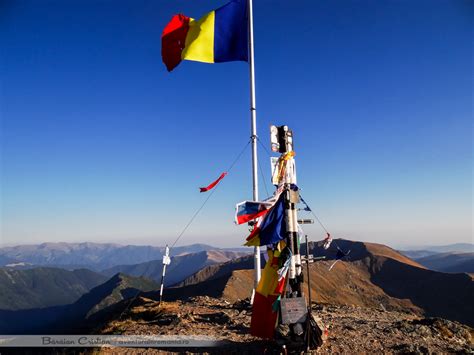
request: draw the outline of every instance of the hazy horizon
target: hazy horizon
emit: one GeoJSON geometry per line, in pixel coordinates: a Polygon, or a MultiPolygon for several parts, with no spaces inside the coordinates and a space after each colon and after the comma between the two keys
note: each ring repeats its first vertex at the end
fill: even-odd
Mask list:
{"type": "MultiPolygon", "coordinates": [[[[0,248],[5,247],[9,247],[25,245],[38,245],[48,243],[54,244],[57,243],[62,243],[79,244],[83,243],[100,244],[114,244],[124,246],[128,245],[137,246],[165,247],[167,243],[159,244],[147,243],[144,239],[142,242],[138,241],[135,243],[124,240],[122,241],[114,239],[111,241],[83,240],[71,241],[46,241],[35,243],[0,243],[0,248]]],[[[401,244],[397,245],[388,243],[381,243],[397,250],[408,250],[412,249],[415,250],[425,248],[438,247],[462,244],[467,244],[474,246],[473,241],[460,242],[455,242],[447,244],[401,244]]],[[[203,244],[212,246],[218,248],[239,248],[248,249],[250,253],[253,251],[253,247],[248,247],[241,245],[215,245],[204,242],[187,243],[184,241],[175,245],[178,247],[187,246],[195,244],[203,244]]],[[[353,240],[356,241],[377,243],[381,242],[375,242],[368,240],[353,240]]],[[[317,239],[309,239],[309,241],[320,241],[317,239]]],[[[346,239],[345,237],[340,239],[346,239]]]]}

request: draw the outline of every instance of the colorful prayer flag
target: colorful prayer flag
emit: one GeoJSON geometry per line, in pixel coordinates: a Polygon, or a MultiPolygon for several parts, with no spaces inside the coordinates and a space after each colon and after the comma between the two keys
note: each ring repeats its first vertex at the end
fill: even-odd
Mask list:
{"type": "Polygon", "coordinates": [[[180,14],[174,16],[164,29],[162,36],[162,58],[168,70],[172,71],[182,60],[189,60],[210,63],[214,63],[234,61],[248,61],[248,29],[247,0],[233,0],[227,4],[205,15],[198,20],[180,14]]]}
{"type": "Polygon", "coordinates": [[[279,296],[277,295],[271,295],[266,297],[257,292],[255,292],[252,309],[251,324],[250,333],[255,336],[267,339],[272,339],[274,335],[276,324],[278,317],[278,308],[276,311],[273,309],[273,305],[277,300],[279,296]]]}
{"type": "Polygon", "coordinates": [[[252,335],[264,338],[273,338],[278,316],[278,301],[281,295],[285,291],[286,281],[286,272],[282,277],[278,272],[281,268],[281,263],[285,264],[288,254],[284,252],[286,245],[285,241],[281,241],[274,250],[268,250],[268,260],[262,272],[261,278],[255,292],[252,310],[251,327],[250,331],[252,335]],[[281,260],[283,257],[285,260],[281,260]]]}

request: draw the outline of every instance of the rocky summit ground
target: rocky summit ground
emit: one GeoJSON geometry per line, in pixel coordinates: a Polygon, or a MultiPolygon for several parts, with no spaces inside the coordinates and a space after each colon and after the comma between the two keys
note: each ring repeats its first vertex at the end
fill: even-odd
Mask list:
{"type": "MultiPolygon", "coordinates": [[[[179,348],[161,349],[119,349],[131,354],[182,352],[195,353],[231,353],[238,354],[265,353],[269,354],[294,353],[294,346],[289,338],[285,336],[284,328],[274,341],[264,341],[249,334],[251,310],[248,300],[232,303],[219,299],[204,296],[193,298],[186,302],[166,302],[159,306],[157,302],[146,298],[139,298],[118,318],[110,318],[99,328],[94,330],[93,334],[133,334],[210,336],[223,341],[221,348],[201,348],[187,349],[179,348]]],[[[380,353],[427,354],[450,353],[465,354],[474,353],[474,329],[459,323],[439,318],[424,318],[412,313],[354,306],[315,304],[313,308],[314,312],[321,320],[327,330],[327,341],[313,353],[380,353]]],[[[100,353],[117,353],[117,349],[101,349],[100,353]]]]}

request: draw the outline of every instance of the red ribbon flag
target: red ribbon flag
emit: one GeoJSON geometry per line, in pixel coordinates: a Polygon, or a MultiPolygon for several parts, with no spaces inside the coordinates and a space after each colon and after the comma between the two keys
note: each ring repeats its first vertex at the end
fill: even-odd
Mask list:
{"type": "Polygon", "coordinates": [[[200,187],[200,192],[206,192],[210,190],[216,186],[227,174],[227,172],[223,172],[219,177],[219,178],[206,187],[200,187]]]}

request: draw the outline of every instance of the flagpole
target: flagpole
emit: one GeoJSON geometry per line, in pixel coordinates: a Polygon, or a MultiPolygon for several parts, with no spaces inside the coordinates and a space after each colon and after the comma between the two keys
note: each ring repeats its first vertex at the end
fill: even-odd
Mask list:
{"type": "MultiPolygon", "coordinates": [[[[254,53],[254,44],[253,21],[253,4],[252,0],[248,0],[249,32],[249,63],[250,85],[250,101],[251,123],[252,162],[253,190],[253,200],[257,202],[259,198],[258,189],[258,173],[257,140],[256,111],[255,82],[254,53]]],[[[254,294],[261,276],[260,247],[256,246],[254,249],[254,287],[251,300],[253,304],[254,294]]]]}

